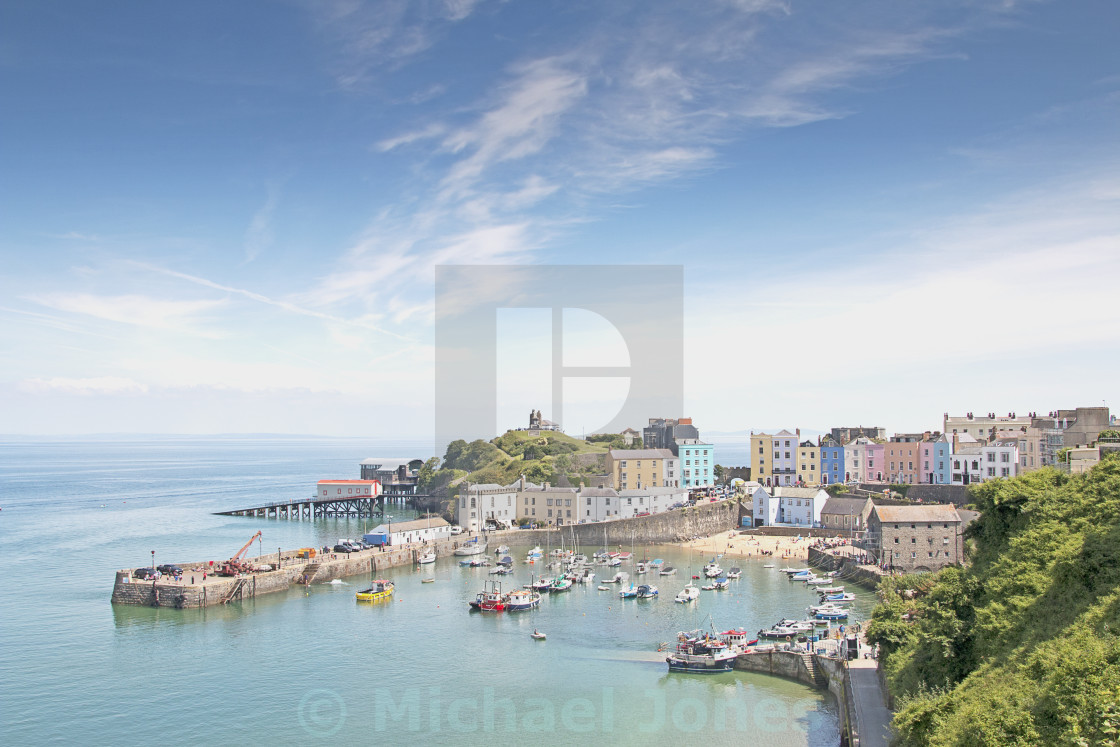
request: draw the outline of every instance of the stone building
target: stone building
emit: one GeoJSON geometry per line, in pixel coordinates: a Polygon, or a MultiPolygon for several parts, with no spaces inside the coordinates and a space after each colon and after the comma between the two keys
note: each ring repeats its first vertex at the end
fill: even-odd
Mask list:
{"type": "Polygon", "coordinates": [[[881,506],[877,505],[872,508],[868,520],[867,547],[881,566],[910,573],[931,572],[950,565],[957,565],[961,562],[963,549],[961,536],[962,520],[953,505],[925,505],[881,506]]]}
{"type": "Polygon", "coordinates": [[[843,531],[860,532],[866,530],[866,522],[872,508],[871,497],[864,497],[834,496],[828,498],[820,514],[821,527],[843,531]]]}

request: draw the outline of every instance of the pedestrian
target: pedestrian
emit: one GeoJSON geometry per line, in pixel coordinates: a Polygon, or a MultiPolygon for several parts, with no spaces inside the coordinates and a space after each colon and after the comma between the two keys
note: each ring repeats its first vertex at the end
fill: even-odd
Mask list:
{"type": "Polygon", "coordinates": [[[207,577],[207,574],[204,570],[202,577],[204,583],[207,577]]]}
{"type": "Polygon", "coordinates": [[[191,585],[193,586],[195,583],[195,576],[192,575],[191,580],[191,585]]]}

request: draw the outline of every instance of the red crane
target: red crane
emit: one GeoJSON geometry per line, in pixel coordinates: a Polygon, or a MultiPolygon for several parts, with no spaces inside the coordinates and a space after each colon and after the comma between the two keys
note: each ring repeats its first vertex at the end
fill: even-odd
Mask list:
{"type": "Polygon", "coordinates": [[[235,576],[239,573],[249,571],[248,565],[241,562],[240,558],[244,555],[254,541],[255,541],[263,535],[259,530],[234,556],[224,563],[217,573],[223,576],[235,576]]]}

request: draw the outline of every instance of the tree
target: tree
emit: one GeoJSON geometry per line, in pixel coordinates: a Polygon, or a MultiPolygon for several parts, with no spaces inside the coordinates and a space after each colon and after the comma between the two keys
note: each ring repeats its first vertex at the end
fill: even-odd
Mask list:
{"type": "Polygon", "coordinates": [[[439,466],[440,461],[438,457],[433,457],[424,462],[418,472],[418,480],[419,486],[426,489],[432,484],[434,476],[439,466]]]}

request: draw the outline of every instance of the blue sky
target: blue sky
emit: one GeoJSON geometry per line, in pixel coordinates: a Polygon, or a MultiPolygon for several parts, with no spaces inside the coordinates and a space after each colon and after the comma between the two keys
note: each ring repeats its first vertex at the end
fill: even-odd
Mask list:
{"type": "MultiPolygon", "coordinates": [[[[871,423],[902,431],[939,427],[942,412],[1033,410],[1116,403],[1120,268],[1120,10],[1114,2],[801,3],[742,0],[702,3],[616,2],[294,2],[179,5],[6,3],[0,13],[0,211],[0,433],[265,432],[424,438],[432,433],[432,268],[445,263],[663,263],[684,265],[686,282],[686,407],[703,431],[871,423]]],[[[517,425],[530,407],[548,410],[547,383],[519,373],[514,349],[501,410],[504,425],[517,425]]],[[[568,428],[612,407],[613,391],[569,403],[568,428]]]]}

